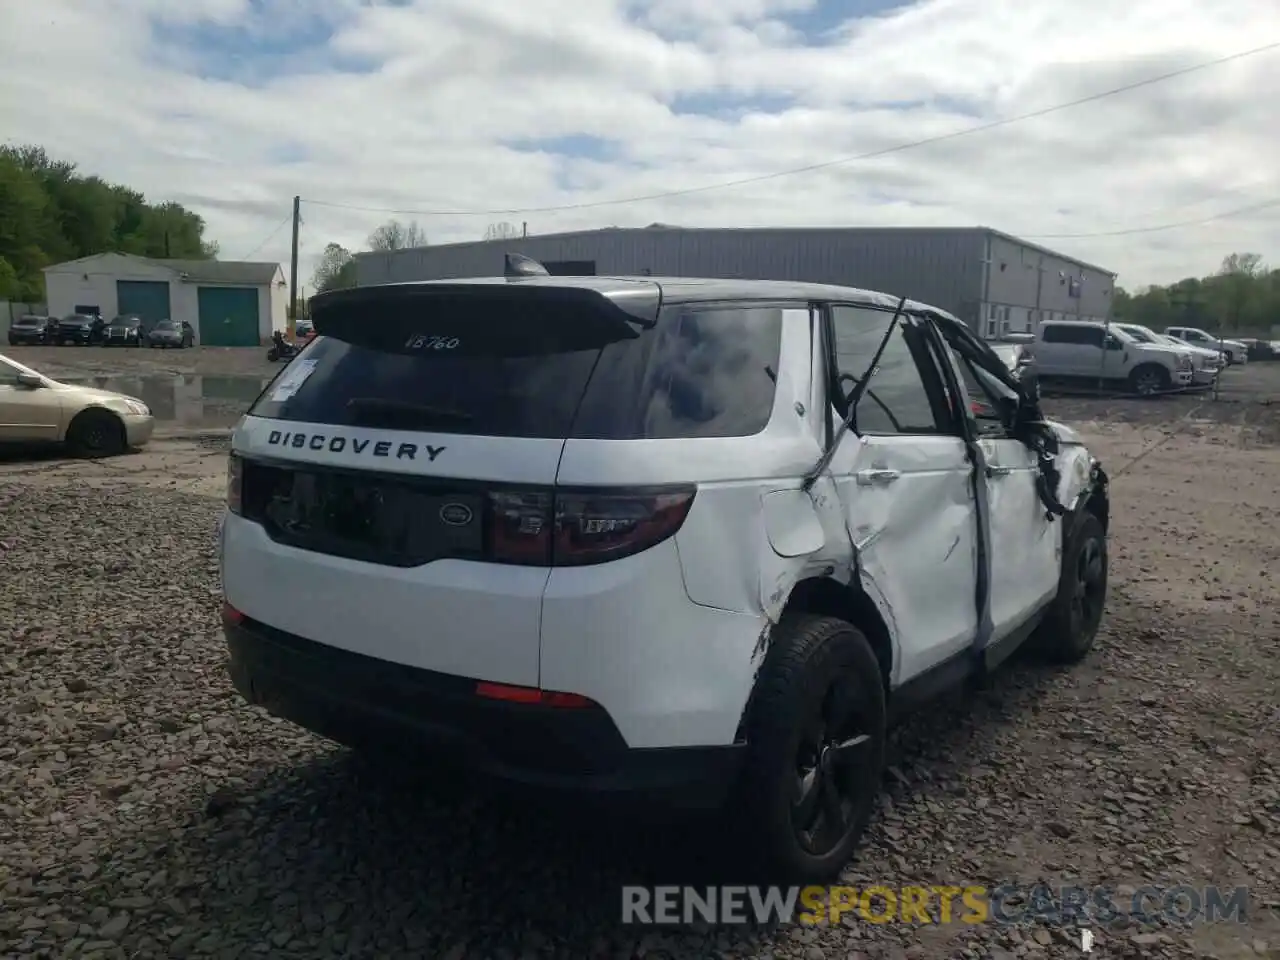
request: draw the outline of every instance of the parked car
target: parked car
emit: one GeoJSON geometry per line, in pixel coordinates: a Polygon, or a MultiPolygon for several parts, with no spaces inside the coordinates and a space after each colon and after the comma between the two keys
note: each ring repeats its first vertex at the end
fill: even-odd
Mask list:
{"type": "Polygon", "coordinates": [[[146,338],[147,330],[142,318],[136,315],[122,315],[114,318],[105,328],[103,338],[103,346],[124,346],[141,347],[146,338]]]}
{"type": "Polygon", "coordinates": [[[1108,478],[1073,431],[1043,418],[1036,398],[960,320],[927,305],[846,287],[776,281],[558,277],[523,259],[509,263],[509,278],[396,284],[325,292],[310,301],[318,338],[265,390],[233,432],[220,552],[230,673],[241,695],[280,716],[376,756],[386,748],[450,752],[485,772],[523,784],[642,798],[656,804],[722,809],[748,851],[777,881],[823,882],[843,868],[877,801],[889,717],[948,684],[987,673],[1025,640],[1060,661],[1079,661],[1091,648],[1102,616],[1107,581],[1108,478]],[[970,412],[967,376],[1001,420],[981,435],[970,412]]]}
{"type": "Polygon", "coordinates": [[[1190,352],[1164,344],[1142,343],[1114,325],[1088,321],[1054,321],[1042,324],[1035,350],[1037,369],[1040,377],[1094,383],[1099,380],[1124,387],[1137,395],[1146,396],[1186,387],[1192,383],[1194,367],[1190,352]]]}
{"type": "Polygon", "coordinates": [[[59,345],[69,344],[82,346],[102,343],[106,324],[101,316],[86,314],[70,314],[60,319],[56,332],[56,338],[59,345]]]}
{"type": "Polygon", "coordinates": [[[11,346],[20,345],[32,345],[43,344],[49,341],[51,332],[56,330],[57,323],[55,319],[41,315],[28,315],[17,316],[12,322],[8,331],[8,341],[11,346]]]}
{"type": "Polygon", "coordinates": [[[1280,350],[1274,341],[1263,340],[1251,338],[1244,338],[1238,341],[1245,345],[1247,361],[1272,361],[1280,359],[1280,350]]]}
{"type": "Polygon", "coordinates": [[[1218,351],[1186,344],[1173,338],[1156,332],[1145,326],[1121,322],[1112,323],[1113,329],[1120,329],[1139,342],[1170,346],[1187,352],[1191,355],[1193,363],[1192,385],[1201,386],[1212,386],[1226,362],[1218,351]]]}
{"type": "Polygon", "coordinates": [[[143,401],[114,392],[58,382],[10,358],[0,355],[0,444],[64,444],[75,455],[94,458],[114,455],[148,443],[155,424],[150,410],[143,401]]]}
{"type": "Polygon", "coordinates": [[[186,348],[194,345],[194,329],[189,322],[166,319],[158,322],[147,334],[147,343],[150,348],[186,348]]]}
{"type": "Polygon", "coordinates": [[[312,339],[315,335],[314,326],[307,320],[299,320],[295,325],[294,332],[295,330],[294,340],[305,341],[312,339]]]}
{"type": "Polygon", "coordinates": [[[1165,334],[1194,346],[1217,350],[1224,354],[1228,365],[1246,363],[1248,359],[1248,350],[1244,343],[1230,339],[1222,339],[1201,329],[1181,326],[1166,327],[1165,334]]]}
{"type": "Polygon", "coordinates": [[[1034,345],[1037,337],[1029,332],[1024,334],[1007,334],[999,340],[989,344],[995,354],[1003,360],[1008,368],[1015,376],[1022,377],[1033,371],[1035,366],[1034,345]]]}

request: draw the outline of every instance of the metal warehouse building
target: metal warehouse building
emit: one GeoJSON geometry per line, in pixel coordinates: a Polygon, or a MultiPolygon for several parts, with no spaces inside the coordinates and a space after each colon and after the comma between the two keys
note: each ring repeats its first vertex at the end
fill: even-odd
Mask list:
{"type": "Polygon", "coordinates": [[[1103,320],[1109,316],[1116,274],[988,228],[849,228],[691,229],[656,225],[645,228],[616,228],[358,254],[356,274],[361,285],[420,280],[502,275],[504,253],[520,253],[541,261],[551,273],[563,275],[639,275],[794,280],[849,285],[917,299],[951,311],[984,336],[1037,330],[1041,321],[1068,318],[1103,320]]]}
{"type": "Polygon", "coordinates": [[[212,346],[255,346],[268,341],[273,331],[286,329],[287,288],[282,269],[278,263],[232,261],[153,259],[118,253],[105,253],[44,267],[48,312],[55,317],[75,313],[99,314],[108,320],[119,314],[137,314],[149,325],[163,319],[183,320],[193,327],[197,344],[212,346]]]}

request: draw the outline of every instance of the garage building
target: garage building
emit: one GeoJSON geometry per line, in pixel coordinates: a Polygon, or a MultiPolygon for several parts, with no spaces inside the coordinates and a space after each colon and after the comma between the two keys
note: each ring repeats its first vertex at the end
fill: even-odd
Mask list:
{"type": "Polygon", "coordinates": [[[210,346],[257,346],[269,341],[273,331],[287,329],[287,286],[281,266],[276,263],[205,260],[154,259],[119,253],[103,253],[44,268],[48,314],[59,317],[74,313],[97,313],[108,319],[121,314],[138,314],[148,325],[162,319],[186,320],[195,330],[195,343],[210,346]]]}
{"type": "Polygon", "coordinates": [[[519,253],[540,260],[551,273],[563,275],[638,275],[791,280],[849,285],[917,299],[950,311],[988,339],[1002,332],[1035,332],[1041,322],[1065,318],[1108,319],[1117,274],[989,228],[682,228],[656,224],[646,228],[615,228],[357,254],[357,277],[360,284],[502,275],[504,253],[519,253]]]}

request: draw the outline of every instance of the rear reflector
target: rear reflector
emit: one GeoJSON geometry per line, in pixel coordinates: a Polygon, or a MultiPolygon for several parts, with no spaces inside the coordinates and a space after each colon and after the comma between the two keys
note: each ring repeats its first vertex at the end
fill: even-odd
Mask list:
{"type": "Polygon", "coordinates": [[[243,613],[242,613],[224,600],[222,608],[222,618],[225,623],[236,625],[242,623],[245,618],[243,613]]]}
{"type": "Polygon", "coordinates": [[[563,708],[588,708],[596,705],[592,700],[577,694],[546,691],[534,688],[485,682],[477,682],[475,694],[483,698],[507,702],[563,708]]]}

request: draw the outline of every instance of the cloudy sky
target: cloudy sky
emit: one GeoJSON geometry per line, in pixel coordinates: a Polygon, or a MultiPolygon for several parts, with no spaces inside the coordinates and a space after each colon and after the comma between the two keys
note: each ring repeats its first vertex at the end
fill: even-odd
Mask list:
{"type": "Polygon", "coordinates": [[[984,132],[801,174],[669,198],[574,209],[466,215],[470,211],[586,204],[695,188],[863,154],[1026,113],[1280,40],[1280,5],[1274,0],[673,0],[132,0],[0,0],[0,138],[37,143],[88,171],[141,190],[153,201],[175,199],[203,215],[224,257],[288,261],[290,198],[300,193],[303,204],[302,277],[329,240],[359,249],[370,230],[391,216],[418,221],[433,243],[478,239],[493,221],[526,222],[533,234],[611,225],[989,225],[1110,267],[1128,287],[1210,272],[1229,251],[1255,251],[1280,262],[1280,205],[1181,229],[1113,234],[1208,218],[1280,198],[1280,48],[1127,93],[984,132]]]}

